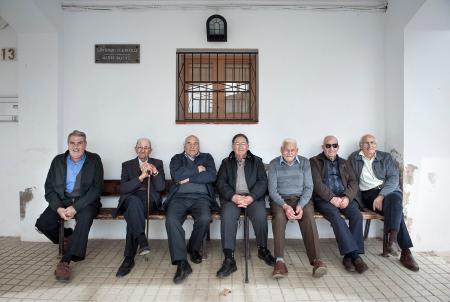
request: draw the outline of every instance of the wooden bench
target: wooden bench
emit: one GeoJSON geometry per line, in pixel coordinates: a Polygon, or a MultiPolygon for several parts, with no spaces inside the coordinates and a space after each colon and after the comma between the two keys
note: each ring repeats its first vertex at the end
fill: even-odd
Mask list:
{"type": "MultiPolygon", "coordinates": [[[[120,187],[120,180],[105,180],[103,187],[102,197],[120,197],[119,185],[120,187]]],[[[367,239],[370,228],[371,222],[373,220],[384,220],[384,217],[381,215],[368,209],[364,209],[361,213],[363,217],[366,222],[364,230],[364,239],[367,239]]],[[[113,219],[112,213],[115,208],[102,207],[100,210],[96,218],[102,220],[109,220],[113,219]]],[[[161,211],[152,211],[149,215],[149,220],[165,220],[165,212],[161,211]]],[[[211,214],[212,220],[220,220],[220,212],[214,210],[211,214]]],[[[163,199],[167,194],[171,184],[171,180],[166,180],[166,189],[162,193],[163,199]]],[[[324,218],[323,215],[318,212],[315,212],[314,219],[319,219],[324,218]]],[[[272,219],[270,208],[267,208],[267,219],[270,220],[272,219]]],[[[124,220],[123,215],[119,215],[116,219],[124,220]]],[[[191,219],[190,214],[187,218],[191,219]]],[[[243,214],[241,214],[241,218],[243,218],[243,214]]]]}
{"type": "MultiPolygon", "coordinates": [[[[114,179],[116,180],[104,180],[102,193],[102,197],[120,197],[120,180],[114,179]]],[[[366,222],[364,229],[364,239],[367,239],[369,232],[372,219],[373,220],[384,220],[384,216],[365,208],[361,213],[363,218],[366,222]]],[[[248,272],[247,261],[250,255],[249,248],[248,219],[245,217],[244,210],[239,218],[244,220],[245,255],[246,256],[245,267],[245,282],[248,282],[248,272]]],[[[113,220],[112,214],[115,208],[106,207],[102,207],[96,217],[96,219],[103,220],[113,220]]],[[[149,214],[149,220],[165,220],[165,211],[151,211],[149,214]]],[[[64,223],[61,223],[60,231],[59,250],[59,255],[62,255],[64,248],[64,223]]],[[[166,198],[171,185],[171,180],[166,180],[165,189],[162,193],[162,198],[166,198]]],[[[211,216],[212,220],[221,220],[220,211],[212,211],[211,216]]],[[[207,250],[204,242],[202,249],[202,254],[203,258],[207,258],[207,250]]],[[[315,212],[314,218],[318,219],[325,218],[319,212],[315,212]]],[[[267,219],[272,220],[270,208],[267,208],[267,219]]],[[[124,216],[121,214],[114,219],[124,220],[124,216]]],[[[208,233],[204,240],[210,240],[210,233],[208,229],[208,233]]],[[[188,215],[186,219],[192,219],[192,215],[188,215]]],[[[382,239],[386,241],[386,238],[382,239]]]]}

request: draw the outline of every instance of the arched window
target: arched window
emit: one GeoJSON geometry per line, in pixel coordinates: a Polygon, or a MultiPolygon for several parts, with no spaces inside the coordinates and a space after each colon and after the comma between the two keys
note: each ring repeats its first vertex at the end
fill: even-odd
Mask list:
{"type": "Polygon", "coordinates": [[[213,15],[208,18],[206,23],[207,37],[207,41],[210,42],[226,42],[227,40],[227,23],[224,17],[223,17],[219,15],[213,15]]]}

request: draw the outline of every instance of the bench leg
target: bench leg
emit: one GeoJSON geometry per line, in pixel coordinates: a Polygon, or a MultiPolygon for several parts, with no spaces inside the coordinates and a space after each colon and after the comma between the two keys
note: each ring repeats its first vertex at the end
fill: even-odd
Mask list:
{"type": "Polygon", "coordinates": [[[245,263],[245,283],[249,283],[248,276],[248,270],[249,250],[249,224],[248,219],[247,208],[245,208],[244,211],[244,243],[245,263]]]}
{"type": "Polygon", "coordinates": [[[369,231],[370,230],[371,220],[369,219],[367,220],[366,221],[366,222],[364,230],[364,239],[365,241],[368,237],[369,231]]]}
{"type": "Polygon", "coordinates": [[[62,257],[64,253],[64,221],[61,217],[59,220],[60,229],[59,227],[59,258],[63,258],[62,257]]]}

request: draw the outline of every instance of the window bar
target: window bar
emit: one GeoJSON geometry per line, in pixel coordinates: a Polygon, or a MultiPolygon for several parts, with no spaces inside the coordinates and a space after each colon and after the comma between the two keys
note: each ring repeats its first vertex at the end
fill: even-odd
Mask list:
{"type": "MultiPolygon", "coordinates": [[[[251,74],[250,70],[252,66],[251,61],[251,56],[249,52],[248,56],[249,66],[249,90],[251,90],[252,84],[252,80],[253,80],[250,75],[251,74]]],[[[250,93],[249,98],[249,115],[252,116],[253,116],[252,105],[252,96],[250,93]]]]}
{"type": "MultiPolygon", "coordinates": [[[[243,52],[241,55],[241,73],[240,78],[241,86],[244,81],[244,72],[243,74],[244,67],[243,52]]],[[[244,95],[246,95],[243,91],[241,94],[241,102],[240,107],[241,117],[240,119],[242,120],[243,113],[244,95]]]]}
{"type": "Polygon", "coordinates": [[[180,54],[177,54],[177,83],[176,85],[178,94],[177,97],[177,103],[176,114],[177,120],[180,120],[180,115],[179,117],[180,109],[180,94],[179,96],[180,91],[179,87],[180,81],[180,54]]]}
{"type": "Polygon", "coordinates": [[[233,67],[232,74],[231,89],[233,94],[232,103],[232,107],[233,119],[236,119],[235,112],[236,114],[235,101],[236,103],[235,92],[235,72],[235,63],[236,57],[234,52],[233,54],[233,67]]]}
{"type": "MultiPolygon", "coordinates": [[[[208,82],[211,82],[211,65],[210,61],[211,57],[211,53],[208,53],[208,82]]],[[[212,110],[208,110],[208,119],[211,119],[211,116],[212,110]]],[[[212,105],[211,102],[212,100],[209,97],[209,102],[211,103],[207,104],[210,106],[212,105]]]]}
{"type": "MultiPolygon", "coordinates": [[[[199,103],[199,118],[201,121],[202,117],[202,94],[202,90],[201,86],[199,86],[199,98],[200,96],[199,103]]],[[[200,75],[199,81],[200,79],[200,85],[203,85],[202,84],[202,53],[200,53],[200,60],[199,69],[200,75]]]]}
{"type": "MultiPolygon", "coordinates": [[[[218,118],[219,116],[219,89],[217,89],[218,85],[217,83],[214,87],[214,90],[216,94],[217,113],[218,118]]],[[[218,60],[219,53],[216,53],[216,81],[214,82],[218,83],[219,81],[219,65],[218,67],[219,58],[218,60]]],[[[225,116],[226,118],[226,114],[225,112],[225,116]]]]}
{"type": "Polygon", "coordinates": [[[191,119],[195,118],[194,117],[194,91],[193,87],[194,75],[194,55],[195,54],[191,53],[191,67],[192,65],[191,72],[191,87],[190,91],[191,97],[190,96],[191,102],[191,119]]]}

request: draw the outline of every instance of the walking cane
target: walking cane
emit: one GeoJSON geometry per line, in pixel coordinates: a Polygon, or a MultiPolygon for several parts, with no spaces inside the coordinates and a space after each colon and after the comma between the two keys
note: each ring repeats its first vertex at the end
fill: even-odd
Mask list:
{"type": "MultiPolygon", "coordinates": [[[[150,184],[151,174],[149,170],[148,172],[148,176],[147,193],[147,206],[146,225],[146,238],[148,244],[149,232],[149,224],[150,206],[150,184]]],[[[145,257],[145,261],[148,262],[148,253],[145,257]]]]}
{"type": "Polygon", "coordinates": [[[249,248],[249,227],[248,218],[247,207],[245,207],[244,210],[244,243],[245,263],[245,283],[247,283],[249,282],[248,277],[248,268],[249,248]]]}

